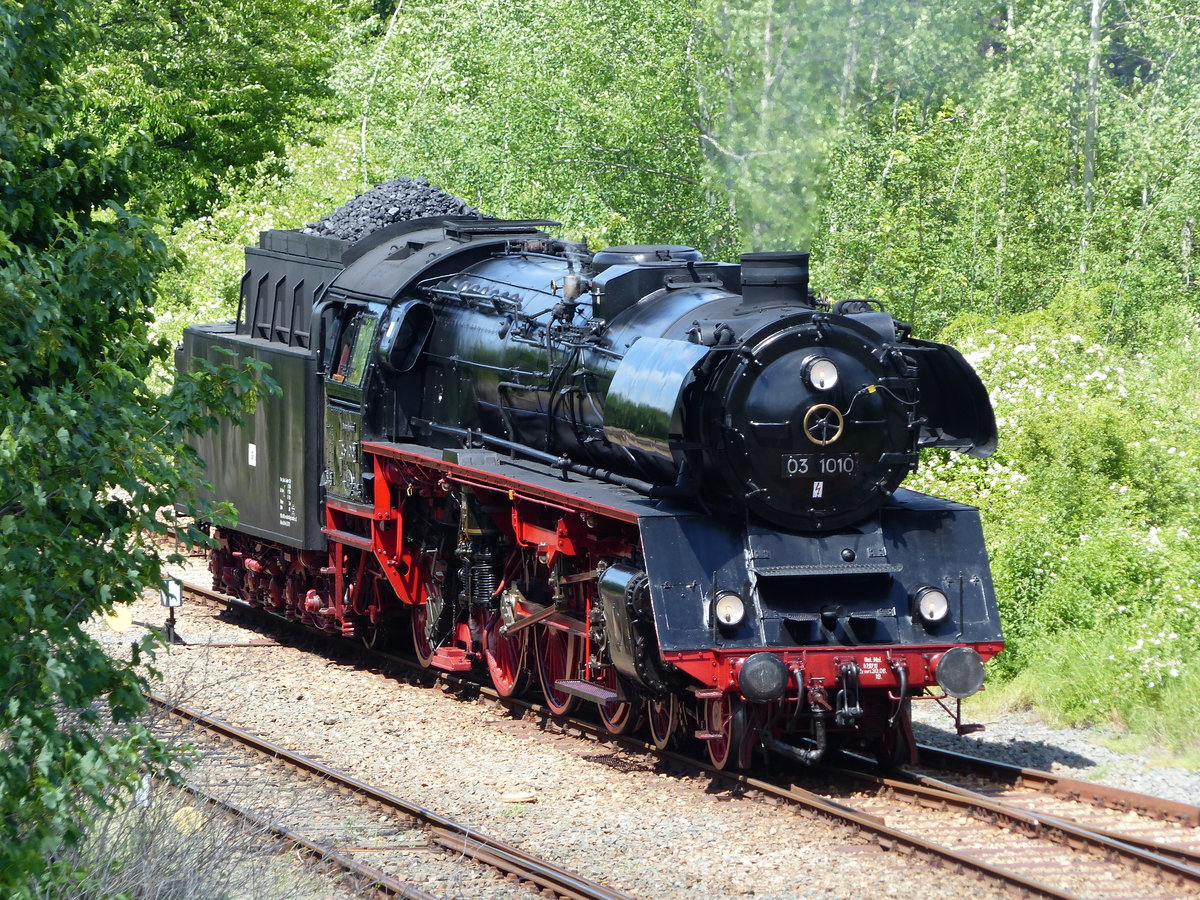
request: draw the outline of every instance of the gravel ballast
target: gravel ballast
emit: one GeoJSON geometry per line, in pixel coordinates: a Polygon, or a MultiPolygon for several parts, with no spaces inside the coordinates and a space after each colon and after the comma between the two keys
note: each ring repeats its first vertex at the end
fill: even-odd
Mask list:
{"type": "MultiPolygon", "coordinates": [[[[311,651],[288,645],[225,649],[190,646],[159,655],[164,691],[203,710],[530,851],[639,897],[892,898],[1004,897],[992,884],[879,850],[843,828],[733,795],[704,779],[661,771],[653,761],[603,743],[545,732],[536,723],[511,719],[486,702],[458,699],[441,690],[408,684],[338,658],[336,650],[311,651]],[[505,798],[532,794],[534,802],[512,803],[505,798]]],[[[962,738],[927,723],[927,704],[919,704],[920,739],[966,751],[997,748],[1022,765],[1069,770],[1078,777],[1100,774],[1110,783],[1149,789],[1121,776],[1139,771],[1144,762],[1132,758],[1118,765],[1083,734],[1042,728],[1020,716],[989,723],[985,735],[962,738]]],[[[190,603],[179,614],[179,632],[193,644],[262,639],[190,603]]],[[[1161,794],[1183,800],[1199,781],[1195,773],[1157,769],[1161,794]]],[[[156,597],[148,596],[133,619],[158,624],[165,617],[156,597]]],[[[132,636],[100,632],[101,639],[115,650],[132,636]]]]}

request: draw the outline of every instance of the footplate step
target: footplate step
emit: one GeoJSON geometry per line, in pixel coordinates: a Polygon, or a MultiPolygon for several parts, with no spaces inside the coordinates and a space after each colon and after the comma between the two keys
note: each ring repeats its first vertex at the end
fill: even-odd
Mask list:
{"type": "Polygon", "coordinates": [[[443,647],[436,650],[430,662],[430,667],[451,672],[463,672],[472,670],[472,662],[464,649],[456,647],[443,647]]]}
{"type": "Polygon", "coordinates": [[[620,701],[622,697],[618,692],[604,686],[581,680],[559,680],[554,683],[555,690],[564,693],[589,701],[601,704],[606,704],[620,701]]]}

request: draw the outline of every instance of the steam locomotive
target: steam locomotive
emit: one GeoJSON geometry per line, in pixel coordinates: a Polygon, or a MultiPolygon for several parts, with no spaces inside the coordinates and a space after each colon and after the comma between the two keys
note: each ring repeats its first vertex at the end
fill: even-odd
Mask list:
{"type": "Polygon", "coordinates": [[[911,699],[955,700],[981,690],[985,661],[1002,649],[1002,636],[977,509],[898,488],[924,448],[939,447],[984,457],[996,446],[996,423],[986,391],[970,365],[950,346],[916,339],[876,301],[824,302],[810,290],[807,253],[746,253],[737,264],[706,261],[691,247],[645,245],[600,250],[553,237],[551,222],[436,216],[393,224],[355,242],[296,231],[267,231],[247,253],[237,321],[187,328],[177,359],[180,370],[234,358],[264,361],[281,390],[245,418],[195,440],[217,499],[231,501],[241,513],[237,527],[215,528],[211,567],[216,588],[283,616],[373,645],[387,636],[406,635],[423,665],[451,671],[484,670],[502,696],[518,694],[535,677],[554,715],[590,702],[613,734],[644,727],[659,748],[684,737],[700,740],[717,767],[747,766],[759,750],[811,764],[832,747],[864,747],[893,762],[912,754],[911,699]]]}

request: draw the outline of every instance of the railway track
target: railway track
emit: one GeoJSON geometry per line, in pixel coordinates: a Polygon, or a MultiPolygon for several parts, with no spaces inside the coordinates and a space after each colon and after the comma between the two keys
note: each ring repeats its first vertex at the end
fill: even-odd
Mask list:
{"type": "Polygon", "coordinates": [[[914,774],[956,773],[960,777],[974,780],[990,791],[1035,794],[1048,794],[1065,801],[1087,804],[1123,812],[1132,812],[1142,817],[1200,829],[1200,807],[1185,803],[1138,793],[1093,782],[1087,782],[1036,769],[1025,768],[972,755],[920,744],[921,766],[910,769],[914,774]]]}
{"type": "MultiPolygon", "coordinates": [[[[1198,837],[1196,829],[1184,826],[1170,838],[1154,841],[1133,834],[1119,817],[1138,815],[1109,810],[1111,817],[1080,816],[1080,810],[1058,809],[1054,813],[993,793],[986,793],[919,773],[903,773],[893,778],[864,770],[826,770],[827,776],[839,786],[837,793],[841,801],[863,812],[877,815],[901,830],[921,829],[938,834],[940,843],[960,849],[973,858],[1023,873],[1058,896],[1088,898],[1136,898],[1150,900],[1200,896],[1200,872],[1192,849],[1198,837]],[[845,783],[860,785],[848,798],[845,783]]],[[[1075,803],[1093,814],[1101,808],[1075,803]]]]}
{"type": "MultiPolygon", "coordinates": [[[[922,749],[924,768],[889,778],[858,770],[819,767],[793,779],[716,771],[693,755],[659,750],[635,738],[610,736],[602,726],[582,718],[556,718],[535,702],[499,698],[489,687],[448,673],[436,673],[443,683],[491,697],[496,702],[539,719],[546,728],[610,740],[638,753],[668,761],[686,770],[700,771],[737,793],[762,796],[782,805],[846,826],[877,846],[958,871],[970,871],[1024,895],[1078,900],[1122,897],[1165,898],[1200,896],[1200,871],[1190,843],[1200,834],[1200,809],[1029,770],[995,769],[986,777],[987,762],[922,749]],[[1032,793],[1055,802],[1142,819],[1144,828],[1167,827],[1154,838],[1142,838],[1125,822],[1097,822],[1095,816],[1070,815],[1068,810],[1036,806],[1032,793]],[[999,785],[1017,785],[1017,793],[1005,796],[999,785]],[[825,783],[825,790],[814,790],[814,781],[825,783]]],[[[222,604],[231,600],[200,588],[189,588],[222,604]]],[[[386,654],[390,663],[416,667],[415,662],[386,654]]]]}
{"type": "MultiPolygon", "coordinates": [[[[1087,800],[1060,800],[1136,819],[1143,830],[1163,826],[1156,841],[1139,835],[1129,822],[1100,824],[1094,816],[1050,815],[1048,811],[1034,812],[1019,802],[1027,795],[1004,799],[934,778],[929,772],[903,772],[892,778],[867,770],[820,765],[791,778],[774,774],[765,778],[713,770],[693,757],[668,755],[746,790],[827,818],[860,826],[863,836],[884,848],[910,854],[933,863],[972,871],[1025,894],[1071,900],[1121,898],[1183,898],[1200,896],[1200,862],[1194,849],[1200,841],[1200,827],[1191,824],[1200,814],[1200,809],[1100,785],[1076,793],[1075,781],[1027,769],[1031,783],[1048,786],[1058,781],[1060,791],[1087,800]],[[1124,803],[1155,812],[1147,819],[1131,811],[1124,803]]],[[[975,760],[976,773],[988,769],[989,761],[975,760]]],[[[1011,768],[998,763],[994,772],[1008,774],[1011,768]]]]}
{"type": "MultiPolygon", "coordinates": [[[[447,880],[461,880],[461,866],[487,866],[508,880],[487,896],[514,896],[513,884],[521,884],[526,892],[572,900],[629,900],[628,896],[431,811],[231,725],[157,695],[147,695],[152,705],[200,730],[192,739],[209,765],[209,779],[218,783],[218,789],[188,787],[196,796],[277,835],[319,859],[335,865],[385,894],[416,900],[430,900],[437,895],[392,874],[403,858],[419,854],[418,870],[449,869],[447,880]],[[442,851],[443,860],[435,861],[430,851],[442,851]],[[267,802],[268,810],[255,809],[267,802]]],[[[484,896],[474,887],[471,896],[484,896]]]]}
{"type": "Polygon", "coordinates": [[[1106,785],[1089,782],[933,747],[921,747],[922,766],[912,768],[908,774],[919,783],[938,789],[982,795],[1028,811],[1044,820],[1057,819],[1075,822],[1097,833],[1164,856],[1190,866],[1200,868],[1200,806],[1142,794],[1106,785]]]}

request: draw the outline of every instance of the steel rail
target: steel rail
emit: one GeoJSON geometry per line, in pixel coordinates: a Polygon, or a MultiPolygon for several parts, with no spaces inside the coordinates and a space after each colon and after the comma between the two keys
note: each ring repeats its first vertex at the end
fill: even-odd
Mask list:
{"type": "Polygon", "coordinates": [[[1119,857],[1127,860],[1133,867],[1154,871],[1165,881],[1191,888],[1200,897],[1200,868],[1165,856],[1156,844],[1149,850],[1122,836],[1116,836],[1062,818],[1030,811],[1003,801],[998,801],[968,789],[924,778],[919,782],[886,777],[854,769],[829,769],[835,774],[860,780],[878,786],[891,793],[916,801],[954,806],[977,817],[1007,821],[1015,830],[1032,838],[1046,837],[1055,842],[1074,848],[1092,848],[1105,858],[1119,857]]]}
{"type": "Polygon", "coordinates": [[[998,773],[1017,782],[1065,798],[1112,809],[1132,811],[1141,815],[1193,827],[1200,827],[1200,806],[1139,794],[1132,791],[1060,776],[1049,772],[986,759],[968,754],[919,744],[921,757],[947,768],[981,772],[986,775],[994,776],[998,773]]]}
{"type": "Polygon", "coordinates": [[[150,692],[146,697],[151,704],[273,758],[281,760],[295,768],[313,774],[369,800],[428,824],[435,842],[510,873],[571,900],[631,900],[627,895],[578,875],[420,806],[243,730],[233,725],[150,692]]]}
{"type": "Polygon", "coordinates": [[[334,864],[387,894],[410,900],[440,900],[435,896],[406,882],[402,882],[373,867],[347,856],[331,846],[314,841],[284,826],[271,822],[255,813],[216,796],[194,785],[185,785],[181,789],[204,802],[225,812],[304,850],[306,854],[334,864]]]}
{"type": "MultiPolygon", "coordinates": [[[[1144,795],[1122,789],[1065,778],[1040,770],[1023,768],[1010,764],[939,749],[939,754],[926,754],[926,748],[921,746],[922,756],[933,756],[946,762],[947,768],[969,766],[971,772],[1013,779],[1016,786],[1028,786],[1057,797],[1119,811],[1130,811],[1159,820],[1192,827],[1200,808],[1176,801],[1144,795]]],[[[1043,822],[1080,827],[1108,841],[1125,845],[1168,859],[1200,873],[1200,851],[1164,844],[1154,840],[1089,824],[1073,822],[1069,819],[1028,809],[1011,800],[1001,800],[1004,804],[1039,819],[1043,822]]],[[[910,772],[905,774],[922,785],[941,791],[987,797],[979,792],[925,774],[910,772]]]]}
{"type": "MultiPolygon", "coordinates": [[[[1166,845],[1153,840],[1125,833],[1113,831],[1094,825],[1075,822],[1069,819],[1025,808],[1010,801],[1001,801],[1006,807],[1016,810],[1045,824],[1055,827],[1065,834],[1071,829],[1080,829],[1096,836],[1109,845],[1118,845],[1156,856],[1186,868],[1200,878],[1200,852],[1183,847],[1166,845]]],[[[918,776],[920,784],[937,790],[970,796],[976,792],[924,775],[918,776]]],[[[987,795],[975,794],[982,797],[987,795]]]]}
{"type": "Polygon", "coordinates": [[[650,745],[645,745],[656,755],[698,768],[706,774],[773,798],[784,800],[836,823],[849,825],[870,838],[880,849],[941,859],[961,869],[970,870],[999,882],[1005,886],[1019,888],[1030,896],[1054,898],[1058,900],[1079,900],[1078,895],[1059,890],[1038,880],[970,856],[946,846],[888,826],[882,818],[794,786],[787,787],[742,773],[716,769],[691,757],[671,751],[657,751],[650,745]]]}
{"type": "MultiPolygon", "coordinates": [[[[887,827],[883,818],[793,785],[789,787],[741,773],[716,769],[695,758],[672,751],[659,751],[637,738],[609,734],[602,726],[570,717],[550,719],[561,729],[603,738],[701,772],[741,788],[795,804],[816,815],[851,826],[869,836],[882,849],[941,857],[957,866],[973,870],[1032,895],[1077,899],[1080,895],[1054,887],[999,866],[995,866],[910,833],[887,827]]],[[[948,784],[944,792],[932,787],[917,789],[911,782],[895,779],[884,779],[871,773],[823,766],[821,772],[866,779],[886,785],[898,793],[906,790],[934,804],[985,811],[987,819],[1008,821],[1029,838],[1044,836],[1073,850],[1090,847],[1101,850],[1105,858],[1125,857],[1139,867],[1156,871],[1161,878],[1186,886],[1194,886],[1200,871],[1190,867],[1189,851],[1113,833],[998,802],[948,784]]],[[[536,705],[517,700],[519,704],[540,711],[536,705]]],[[[514,705],[514,700],[500,698],[505,705],[514,705]]],[[[485,686],[481,692],[492,694],[485,686]]]]}
{"type": "MultiPolygon", "coordinates": [[[[601,726],[573,717],[554,717],[544,708],[528,701],[501,697],[488,687],[468,682],[506,707],[535,712],[564,732],[576,732],[612,742],[702,773],[746,791],[751,791],[799,808],[807,813],[850,828],[864,836],[883,850],[943,861],[954,868],[971,871],[1022,892],[1027,896],[1052,898],[1056,900],[1081,900],[1080,895],[1059,889],[1038,880],[959,852],[954,849],[919,836],[888,826],[882,818],[793,785],[787,787],[742,773],[717,769],[693,757],[670,750],[661,751],[635,737],[611,734],[601,726]]],[[[448,673],[438,673],[459,682],[464,680],[448,673]]]]}

